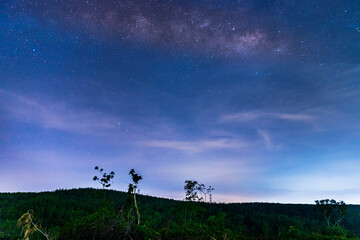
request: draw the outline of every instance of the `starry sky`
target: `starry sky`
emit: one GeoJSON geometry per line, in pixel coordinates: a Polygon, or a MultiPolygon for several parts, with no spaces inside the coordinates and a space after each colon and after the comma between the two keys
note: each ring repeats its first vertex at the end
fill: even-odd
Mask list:
{"type": "Polygon", "coordinates": [[[128,173],[132,167],[144,177],[140,185],[141,193],[177,199],[184,199],[184,180],[192,179],[214,187],[213,200],[219,202],[272,202],[313,203],[314,199],[333,198],[350,203],[360,203],[360,1],[334,1],[196,0],[0,0],[0,177],[0,192],[43,191],[62,188],[99,187],[92,179],[95,165],[116,173],[112,188],[124,191],[130,179],[128,173]]]}

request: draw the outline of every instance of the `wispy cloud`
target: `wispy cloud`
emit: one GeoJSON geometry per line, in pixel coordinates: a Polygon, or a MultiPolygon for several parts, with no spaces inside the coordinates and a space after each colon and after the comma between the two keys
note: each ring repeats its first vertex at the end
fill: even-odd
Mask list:
{"type": "Polygon", "coordinates": [[[214,139],[216,140],[209,139],[205,139],[207,140],[189,141],[167,140],[152,140],[143,142],[144,145],[153,147],[164,148],[183,151],[191,153],[202,152],[209,150],[220,149],[240,149],[244,148],[249,145],[245,142],[236,140],[224,139],[214,139]]]}
{"type": "Polygon", "coordinates": [[[316,116],[308,114],[288,113],[273,112],[257,111],[251,111],[249,112],[242,112],[231,114],[224,115],[220,117],[220,122],[247,122],[260,119],[274,119],[298,122],[310,123],[316,120],[316,116]]]}
{"type": "Polygon", "coordinates": [[[270,149],[274,148],[273,147],[273,143],[268,133],[265,131],[258,129],[257,131],[258,133],[263,139],[267,148],[270,149]]]}
{"type": "Polygon", "coordinates": [[[1,104],[7,115],[20,121],[35,124],[45,128],[85,134],[96,134],[100,131],[110,131],[119,128],[120,118],[119,118],[98,112],[85,110],[76,110],[63,103],[55,102],[51,102],[37,101],[33,99],[10,92],[0,89],[0,94],[1,104]]]}
{"type": "Polygon", "coordinates": [[[5,111],[5,116],[46,129],[52,129],[79,134],[98,136],[102,136],[114,143],[120,142],[124,142],[122,137],[116,134],[124,125],[131,130],[131,139],[126,141],[127,145],[131,143],[140,146],[171,149],[190,153],[201,152],[217,149],[241,149],[249,145],[246,142],[228,138],[214,138],[205,135],[201,140],[192,140],[188,141],[178,140],[178,134],[171,130],[171,124],[166,123],[158,119],[156,126],[147,122],[131,123],[123,117],[119,117],[102,112],[91,111],[84,109],[77,109],[65,103],[58,102],[42,101],[15,93],[0,89],[0,97],[2,109],[5,111]],[[159,140],[159,136],[169,135],[169,139],[159,140]]]}
{"type": "Polygon", "coordinates": [[[274,113],[271,115],[275,118],[292,121],[305,122],[309,123],[315,120],[315,117],[311,115],[303,114],[299,114],[281,113],[277,113],[279,114],[274,113]]]}

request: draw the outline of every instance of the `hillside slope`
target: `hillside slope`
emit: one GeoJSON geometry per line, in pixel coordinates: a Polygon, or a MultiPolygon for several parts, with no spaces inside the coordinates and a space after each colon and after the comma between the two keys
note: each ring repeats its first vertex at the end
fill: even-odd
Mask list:
{"type": "MultiPolygon", "coordinates": [[[[73,189],[69,190],[57,190],[53,192],[29,193],[0,193],[0,239],[19,239],[21,232],[21,228],[16,226],[18,218],[30,209],[34,210],[34,216],[44,229],[55,239],[179,239],[325,239],[353,239],[358,231],[360,224],[360,205],[348,205],[347,215],[342,224],[343,228],[329,229],[325,228],[323,220],[316,211],[316,205],[296,204],[250,203],[234,203],[230,204],[208,203],[193,203],[141,195],[137,196],[137,200],[141,216],[141,224],[137,226],[135,210],[125,203],[129,202],[127,193],[109,190],[85,189],[73,189]]],[[[39,233],[35,233],[30,239],[43,239],[39,233]]]]}

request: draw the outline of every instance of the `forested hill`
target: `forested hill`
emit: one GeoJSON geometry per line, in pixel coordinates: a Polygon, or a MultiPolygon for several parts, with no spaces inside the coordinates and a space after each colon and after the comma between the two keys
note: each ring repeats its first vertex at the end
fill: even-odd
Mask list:
{"type": "MultiPolygon", "coordinates": [[[[58,190],[53,192],[31,193],[0,193],[0,239],[21,239],[22,228],[17,226],[17,220],[31,208],[36,221],[52,239],[189,239],[355,239],[360,229],[360,205],[347,205],[347,213],[340,226],[332,228],[326,227],[324,218],[318,212],[315,205],[297,204],[251,203],[230,203],[232,204],[187,202],[141,195],[136,196],[137,203],[140,215],[140,224],[138,224],[136,211],[129,204],[129,195],[123,192],[108,190],[84,189],[73,189],[69,190],[58,190]]],[[[37,232],[32,235],[29,239],[46,239],[37,232]]]]}

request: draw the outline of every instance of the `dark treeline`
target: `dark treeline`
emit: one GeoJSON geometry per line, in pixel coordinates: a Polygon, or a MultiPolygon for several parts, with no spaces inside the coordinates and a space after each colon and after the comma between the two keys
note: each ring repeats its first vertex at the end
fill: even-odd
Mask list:
{"type": "MultiPolygon", "coordinates": [[[[316,210],[316,205],[296,204],[250,203],[234,203],[230,204],[195,202],[186,202],[140,195],[136,196],[141,216],[141,224],[137,224],[136,213],[123,210],[128,197],[127,193],[118,191],[89,189],[74,189],[70,190],[58,190],[54,192],[30,193],[0,193],[0,239],[21,239],[23,235],[22,228],[17,226],[17,220],[31,208],[34,214],[34,219],[42,229],[48,233],[51,239],[355,239],[360,230],[360,206],[354,205],[347,206],[347,215],[339,226],[332,228],[327,228],[323,218],[316,210]]],[[[44,239],[39,232],[35,232],[29,239],[44,239]]]]}

